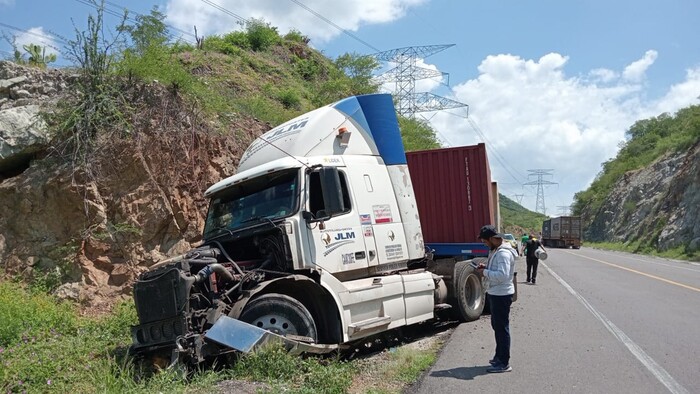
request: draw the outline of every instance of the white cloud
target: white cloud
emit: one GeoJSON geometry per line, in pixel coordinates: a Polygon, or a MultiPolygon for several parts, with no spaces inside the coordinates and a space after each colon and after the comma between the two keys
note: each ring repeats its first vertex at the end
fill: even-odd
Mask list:
{"type": "Polygon", "coordinates": [[[604,83],[609,83],[620,76],[615,71],[603,68],[599,68],[590,71],[589,75],[593,81],[598,81],[604,83]]]}
{"type": "MultiPolygon", "coordinates": [[[[261,18],[278,28],[281,34],[295,28],[312,39],[312,45],[326,42],[343,33],[292,1],[268,0],[212,0],[219,6],[245,19],[261,18]]],[[[330,2],[322,0],[303,0],[302,4],[348,31],[357,31],[361,25],[390,22],[403,17],[407,9],[422,4],[428,0],[348,0],[340,2],[330,2]]],[[[237,19],[203,2],[187,0],[169,0],[166,6],[167,21],[177,27],[187,31],[193,31],[193,26],[197,26],[198,33],[207,35],[224,33],[240,29],[237,19]]]]}
{"type": "Polygon", "coordinates": [[[627,129],[637,120],[659,115],[663,112],[672,112],[692,104],[700,104],[700,68],[688,70],[685,81],[671,87],[665,96],[654,102],[645,101],[645,89],[641,82],[644,72],[657,56],[656,51],[648,51],[643,58],[628,65],[622,73],[604,69],[593,70],[583,77],[568,77],[564,71],[569,58],[553,52],[534,60],[507,54],[487,56],[478,67],[479,76],[457,85],[453,89],[455,99],[470,105],[470,117],[476,127],[466,120],[443,112],[437,113],[431,121],[440,134],[454,145],[472,144],[484,141],[475,128],[484,134],[488,148],[493,178],[499,182],[502,193],[512,198],[514,194],[526,194],[523,204],[531,209],[535,208],[536,189],[529,187],[521,188],[521,183],[535,179],[527,177],[527,169],[554,169],[554,177],[545,179],[559,184],[545,188],[545,200],[548,214],[557,215],[557,207],[572,203],[574,193],[586,188],[601,169],[600,165],[615,155],[627,129]]]}
{"type": "Polygon", "coordinates": [[[45,47],[45,54],[54,54],[58,55],[57,44],[54,38],[48,33],[43,30],[43,27],[32,27],[25,32],[21,33],[16,36],[16,41],[17,47],[24,55],[23,45],[36,44],[45,47]]]}
{"type": "Polygon", "coordinates": [[[637,82],[642,80],[645,76],[646,70],[654,63],[656,59],[658,54],[655,50],[648,50],[645,54],[643,58],[636,61],[627,66],[624,70],[622,74],[623,78],[629,81],[633,82],[637,82]]]}

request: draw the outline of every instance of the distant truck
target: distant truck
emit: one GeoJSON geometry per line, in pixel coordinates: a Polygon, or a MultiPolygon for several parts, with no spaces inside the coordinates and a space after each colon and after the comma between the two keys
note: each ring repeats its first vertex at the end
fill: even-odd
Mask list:
{"type": "Polygon", "coordinates": [[[132,328],[132,354],[194,363],[235,350],[245,352],[271,339],[281,340],[291,351],[325,353],[384,331],[433,319],[437,310],[448,309],[461,321],[477,320],[484,307],[485,295],[481,276],[475,269],[473,258],[488,255],[488,249],[477,239],[480,225],[495,224],[495,198],[484,144],[405,154],[391,95],[382,94],[351,97],[315,110],[284,123],[256,139],[241,156],[238,173],[211,186],[204,194],[210,201],[201,246],[184,254],[158,263],[139,277],[133,291],[139,323],[132,328]]]}
{"type": "Polygon", "coordinates": [[[542,231],[542,242],[545,247],[570,248],[579,249],[581,245],[581,218],[578,216],[563,216],[549,219],[543,222],[542,231]]]}

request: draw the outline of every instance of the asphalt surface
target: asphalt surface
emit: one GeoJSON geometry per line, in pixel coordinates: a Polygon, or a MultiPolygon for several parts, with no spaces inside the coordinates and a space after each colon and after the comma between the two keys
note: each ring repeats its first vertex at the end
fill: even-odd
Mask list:
{"type": "Polygon", "coordinates": [[[521,257],[517,262],[519,299],[513,305],[511,313],[511,373],[487,374],[488,360],[494,355],[495,343],[488,315],[477,321],[459,325],[444,347],[436,363],[407,393],[459,393],[464,392],[501,393],[700,393],[700,265],[684,262],[584,248],[578,250],[550,249],[548,259],[540,264],[536,286],[525,284],[525,261],[521,257]]]}

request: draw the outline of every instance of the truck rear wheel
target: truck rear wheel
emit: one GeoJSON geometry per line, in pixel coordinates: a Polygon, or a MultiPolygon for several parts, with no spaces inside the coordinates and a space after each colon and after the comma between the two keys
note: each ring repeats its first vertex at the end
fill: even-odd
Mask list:
{"type": "Polygon", "coordinates": [[[481,278],[473,267],[469,265],[469,261],[458,261],[455,266],[455,291],[456,305],[453,305],[456,316],[460,321],[465,322],[476,320],[479,318],[483,310],[485,302],[485,295],[483,289],[481,278]]]}
{"type": "Polygon", "coordinates": [[[277,334],[284,336],[292,336],[305,337],[309,341],[315,343],[318,341],[318,336],[316,326],[312,316],[306,307],[294,298],[282,294],[272,293],[260,296],[247,304],[239,318],[240,320],[277,334]]]}

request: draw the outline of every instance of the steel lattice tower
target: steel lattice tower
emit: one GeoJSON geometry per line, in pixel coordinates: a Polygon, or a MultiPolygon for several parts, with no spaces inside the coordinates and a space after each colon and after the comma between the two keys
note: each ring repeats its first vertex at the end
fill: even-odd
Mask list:
{"type": "Polygon", "coordinates": [[[466,104],[430,93],[415,93],[416,80],[424,79],[449,75],[440,71],[417,66],[416,62],[418,58],[425,58],[455,45],[453,44],[445,45],[416,46],[394,49],[377,53],[372,56],[379,60],[395,63],[396,67],[377,77],[378,82],[383,83],[395,81],[396,85],[394,96],[398,113],[403,116],[413,118],[416,112],[423,112],[464,107],[468,107],[466,104]]]}
{"type": "Polygon", "coordinates": [[[536,205],[535,211],[546,215],[546,211],[544,195],[544,186],[548,186],[558,184],[544,179],[545,176],[553,176],[552,172],[555,170],[551,169],[535,169],[533,170],[528,170],[529,174],[528,177],[537,177],[537,180],[528,182],[523,184],[524,185],[537,186],[537,190],[536,205]]]}

